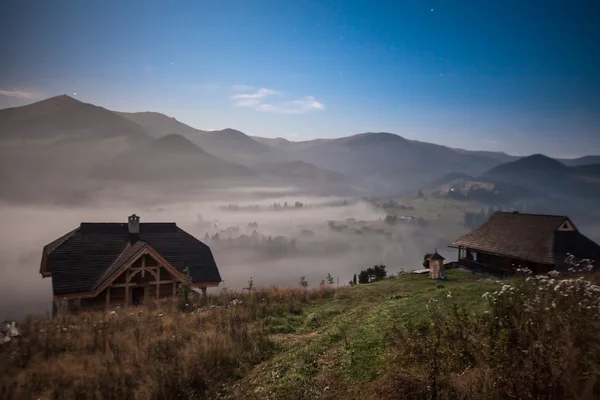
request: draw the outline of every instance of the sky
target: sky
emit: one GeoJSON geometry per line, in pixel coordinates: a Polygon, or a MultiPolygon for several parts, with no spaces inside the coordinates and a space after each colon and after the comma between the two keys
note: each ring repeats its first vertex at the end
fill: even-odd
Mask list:
{"type": "Polygon", "coordinates": [[[117,1],[113,0],[65,1],[4,0],[0,4],[0,108],[17,106],[65,93],[80,100],[118,111],[157,111],[200,129],[236,128],[250,135],[306,140],[322,137],[339,137],[364,132],[391,132],[412,139],[469,149],[500,151],[518,155],[541,153],[565,158],[600,153],[600,2],[596,0],[498,1],[459,0],[349,1],[275,0],[117,1]]]}

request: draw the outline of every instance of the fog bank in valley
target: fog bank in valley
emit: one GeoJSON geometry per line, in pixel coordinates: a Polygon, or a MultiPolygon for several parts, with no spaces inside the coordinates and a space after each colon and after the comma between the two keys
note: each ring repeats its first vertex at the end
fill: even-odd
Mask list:
{"type": "Polygon", "coordinates": [[[5,205],[0,207],[0,267],[3,278],[0,282],[0,318],[20,318],[29,314],[43,314],[50,311],[52,294],[50,278],[42,279],[38,272],[43,246],[84,222],[125,222],[128,215],[135,213],[141,216],[141,222],[175,222],[182,228],[211,246],[223,279],[220,287],[240,289],[246,286],[249,278],[253,276],[256,286],[283,285],[297,285],[301,276],[305,276],[311,286],[315,286],[330,273],[342,285],[348,283],[353,274],[376,263],[385,263],[391,273],[418,268],[424,252],[439,244],[434,236],[419,234],[419,228],[413,225],[389,226],[383,220],[386,215],[366,202],[350,202],[346,199],[289,195],[289,189],[256,188],[236,192],[232,190],[216,192],[202,200],[191,199],[150,204],[129,199],[118,202],[107,199],[87,207],[31,206],[5,205]]]}

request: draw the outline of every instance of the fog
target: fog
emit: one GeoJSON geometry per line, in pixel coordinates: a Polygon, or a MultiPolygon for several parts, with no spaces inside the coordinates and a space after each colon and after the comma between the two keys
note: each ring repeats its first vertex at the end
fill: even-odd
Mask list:
{"type": "Polygon", "coordinates": [[[243,188],[238,191],[227,188],[204,193],[203,200],[189,197],[182,201],[175,201],[168,195],[154,197],[154,201],[136,201],[125,195],[117,199],[107,197],[91,206],[50,206],[6,205],[0,206],[0,266],[3,278],[0,282],[0,320],[7,318],[21,318],[26,315],[48,313],[51,307],[51,278],[41,279],[39,268],[43,246],[78,226],[82,222],[125,222],[128,215],[135,213],[141,216],[141,222],[173,222],[211,247],[223,280],[219,288],[243,289],[252,276],[256,286],[283,285],[297,285],[301,276],[305,276],[311,286],[315,286],[330,273],[342,285],[347,284],[354,274],[367,267],[381,263],[387,265],[389,273],[396,273],[402,268],[407,271],[420,267],[423,253],[444,242],[414,225],[388,225],[383,222],[384,213],[367,202],[350,202],[343,198],[296,196],[293,188],[243,188]],[[293,207],[297,201],[303,204],[302,208],[293,207]],[[274,209],[273,204],[279,204],[281,208],[274,209]],[[215,234],[219,234],[219,240],[213,239],[215,234]]]}

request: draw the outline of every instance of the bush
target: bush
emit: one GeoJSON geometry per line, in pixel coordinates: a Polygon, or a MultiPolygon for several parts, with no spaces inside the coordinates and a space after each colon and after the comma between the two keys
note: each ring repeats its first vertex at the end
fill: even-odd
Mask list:
{"type": "MultiPolygon", "coordinates": [[[[396,380],[406,380],[408,372],[413,374],[411,390],[428,398],[473,398],[478,393],[486,393],[486,398],[499,399],[509,398],[532,399],[594,398],[600,389],[600,287],[582,278],[559,278],[556,271],[548,275],[515,279],[514,284],[504,284],[498,291],[484,294],[490,309],[481,315],[471,315],[456,306],[443,306],[432,300],[428,305],[428,317],[424,323],[405,322],[397,332],[397,353],[404,372],[396,380]]],[[[398,387],[399,394],[409,397],[402,387],[398,387]]]]}

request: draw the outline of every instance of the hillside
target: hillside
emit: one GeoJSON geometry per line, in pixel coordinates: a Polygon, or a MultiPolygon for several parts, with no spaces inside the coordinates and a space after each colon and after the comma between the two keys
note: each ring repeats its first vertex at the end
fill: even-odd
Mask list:
{"type": "Polygon", "coordinates": [[[86,139],[97,140],[119,137],[126,137],[131,143],[146,142],[149,138],[142,127],[123,117],[101,107],[81,102],[66,95],[61,95],[24,106],[0,110],[0,141],[11,143],[15,142],[20,143],[32,142],[51,143],[63,140],[82,140],[86,139]]]}
{"type": "Polygon", "coordinates": [[[136,113],[117,113],[140,125],[151,137],[158,138],[175,133],[183,136],[207,152],[228,161],[248,166],[259,162],[275,160],[275,153],[271,147],[255,140],[242,132],[232,129],[227,129],[212,131],[205,131],[194,128],[164,114],[153,112],[140,112],[136,113]]]}
{"type": "Polygon", "coordinates": [[[255,176],[252,171],[240,165],[226,161],[206,152],[191,142],[183,136],[176,134],[170,134],[116,156],[99,165],[96,171],[96,176],[111,180],[132,179],[137,179],[153,181],[158,180],[194,180],[240,178],[255,176]]]}
{"type": "Polygon", "coordinates": [[[600,383],[600,342],[597,332],[599,303],[596,293],[600,288],[589,281],[557,278],[512,279],[500,282],[452,269],[444,282],[413,274],[337,290],[327,284],[313,289],[273,287],[240,293],[226,290],[200,303],[191,300],[134,309],[60,316],[50,321],[31,321],[22,325],[22,338],[0,346],[0,391],[6,399],[37,398],[193,398],[301,400],[316,399],[411,399],[444,398],[480,399],[483,391],[491,398],[590,398],[600,383]],[[576,339],[568,332],[578,332],[576,339]]]}
{"type": "Polygon", "coordinates": [[[558,161],[540,154],[537,154],[508,163],[500,165],[484,173],[482,177],[495,182],[520,186],[534,193],[545,196],[559,197],[580,196],[592,192],[592,188],[586,185],[580,180],[576,170],[566,166],[558,161]]]}
{"type": "Polygon", "coordinates": [[[186,135],[187,138],[210,153],[227,160],[246,165],[250,165],[261,162],[268,161],[274,161],[276,158],[276,152],[270,147],[258,142],[242,132],[234,129],[224,129],[215,131],[199,131],[186,135]]]}
{"type": "Polygon", "coordinates": [[[372,191],[380,194],[411,193],[427,183],[444,175],[449,171],[460,172],[473,175],[479,174],[490,168],[499,164],[496,160],[482,156],[462,154],[444,146],[408,140],[397,135],[386,133],[364,133],[347,137],[319,142],[307,148],[296,150],[292,152],[294,158],[362,180],[363,184],[372,191]]]}
{"type": "Polygon", "coordinates": [[[115,113],[141,126],[147,134],[155,138],[159,138],[174,133],[184,135],[197,132],[197,130],[183,123],[178,121],[174,118],[160,113],[152,112],[138,112],[134,113],[116,112],[115,113]]]}
{"type": "Polygon", "coordinates": [[[340,173],[323,169],[301,161],[288,161],[286,162],[275,162],[261,163],[256,165],[251,169],[262,175],[290,180],[307,180],[313,182],[338,182],[348,180],[348,177],[340,173]]]}
{"type": "Polygon", "coordinates": [[[573,159],[560,159],[561,162],[568,166],[576,167],[596,164],[600,164],[600,156],[586,156],[582,157],[573,159]]]}

